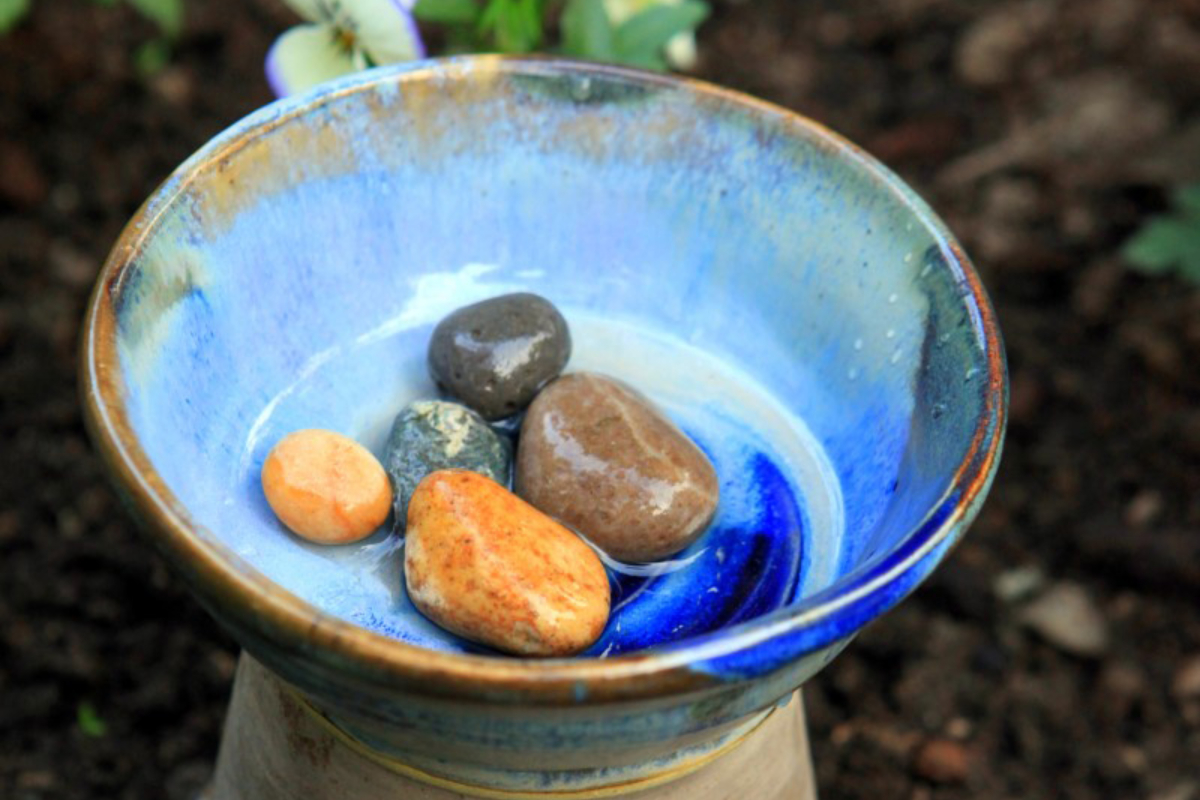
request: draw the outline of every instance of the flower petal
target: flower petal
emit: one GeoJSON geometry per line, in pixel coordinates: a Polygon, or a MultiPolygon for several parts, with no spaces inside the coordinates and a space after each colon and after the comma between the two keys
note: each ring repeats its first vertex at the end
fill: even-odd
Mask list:
{"type": "Polygon", "coordinates": [[[416,23],[408,9],[413,4],[404,0],[340,0],[339,4],[343,15],[351,21],[353,34],[357,43],[375,65],[391,64],[423,58],[426,52],[416,23]]]}
{"type": "Polygon", "coordinates": [[[668,62],[673,68],[681,70],[689,70],[694,68],[698,62],[697,45],[694,33],[678,33],[668,43],[666,49],[666,57],[668,62]]]}
{"type": "Polygon", "coordinates": [[[657,4],[657,0],[604,0],[603,5],[611,22],[615,26],[619,25],[652,5],[657,4]]]}
{"type": "Polygon", "coordinates": [[[283,0],[284,4],[291,8],[297,15],[310,22],[332,22],[332,12],[331,5],[336,5],[336,0],[332,3],[327,0],[283,0]]]}
{"type": "Polygon", "coordinates": [[[268,54],[265,67],[268,81],[278,97],[301,92],[328,80],[356,71],[351,54],[338,43],[335,31],[331,27],[320,25],[302,25],[291,28],[278,38],[268,54]]]}

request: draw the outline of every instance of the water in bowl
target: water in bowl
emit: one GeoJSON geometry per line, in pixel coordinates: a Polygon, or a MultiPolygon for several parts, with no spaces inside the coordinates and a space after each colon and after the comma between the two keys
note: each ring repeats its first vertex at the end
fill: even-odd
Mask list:
{"type": "MultiPolygon", "coordinates": [[[[843,502],[835,472],[809,429],[746,373],[666,332],[565,307],[575,348],[567,371],[592,370],[620,378],[652,398],[712,459],[721,482],[721,502],[713,525],[695,544],[665,563],[649,565],[609,564],[613,583],[613,613],[603,637],[584,655],[612,656],[684,639],[750,620],[827,586],[833,579],[842,529],[843,502]]],[[[407,401],[437,395],[425,371],[423,342],[428,326],[359,337],[353,344],[310,357],[297,380],[266,405],[253,424],[239,467],[239,494],[255,506],[259,529],[233,537],[238,553],[272,580],[329,613],[385,635],[427,648],[465,652],[485,651],[429,623],[409,602],[402,582],[402,540],[384,530],[360,544],[333,548],[310,545],[289,534],[272,516],[257,481],[262,459],[274,441],[296,427],[320,426],[321,397],[332,387],[356,382],[355,375],[387,362],[399,351],[409,353],[398,370],[391,370],[357,412],[330,424],[380,453],[393,414],[407,401]]]]}

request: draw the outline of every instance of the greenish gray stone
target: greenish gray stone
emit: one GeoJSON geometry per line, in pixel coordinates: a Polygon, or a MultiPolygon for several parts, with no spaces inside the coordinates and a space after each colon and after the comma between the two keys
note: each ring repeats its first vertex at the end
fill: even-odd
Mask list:
{"type": "Polygon", "coordinates": [[[383,462],[394,489],[395,530],[402,532],[405,528],[408,503],[417,486],[426,475],[442,469],[466,469],[486,476],[508,488],[511,474],[512,449],[507,439],[493,430],[482,417],[463,405],[446,401],[428,400],[409,403],[395,418],[388,439],[383,462]]]}
{"type": "Polygon", "coordinates": [[[516,293],[493,298],[457,310],[441,321],[434,330],[428,350],[428,363],[431,376],[441,389],[490,420],[500,420],[518,413],[527,407],[539,390],[560,374],[568,362],[571,351],[571,338],[565,318],[548,300],[530,293],[516,293]]]}

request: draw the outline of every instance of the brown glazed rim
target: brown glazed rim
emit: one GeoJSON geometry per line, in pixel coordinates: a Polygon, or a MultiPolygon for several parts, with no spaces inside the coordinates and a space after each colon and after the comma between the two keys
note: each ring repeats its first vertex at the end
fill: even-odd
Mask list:
{"type": "Polygon", "coordinates": [[[427,61],[372,72],[308,97],[283,101],[221,135],[189,161],[140,208],[123,231],[104,266],[91,296],[83,331],[80,381],[86,422],[113,480],[126,496],[144,529],[198,592],[202,600],[254,652],[270,664],[281,658],[298,659],[297,673],[335,675],[340,683],[369,691],[405,690],[466,700],[541,705],[579,705],[658,697],[706,689],[722,682],[722,677],[689,668],[689,664],[744,651],[784,635],[825,622],[882,593],[969,520],[995,472],[1005,425],[1007,398],[1006,368],[995,315],[974,268],[944,226],[898,178],[847,140],[797,113],[747,95],[700,81],[611,66],[537,57],[475,56],[427,61]],[[330,100],[382,84],[466,76],[484,71],[517,75],[598,76],[677,89],[785,122],[867,173],[948,243],[953,263],[967,279],[964,287],[978,309],[977,332],[985,344],[986,406],[947,493],[961,492],[953,510],[936,526],[910,532],[925,538],[885,571],[863,582],[845,575],[821,601],[779,611],[725,631],[723,635],[657,652],[600,659],[535,660],[438,652],[401,642],[326,614],[253,570],[237,567],[238,558],[224,546],[195,535],[196,524],[153,467],[131,427],[126,413],[113,303],[127,266],[134,261],[162,209],[200,173],[252,139],[330,100]],[[255,638],[269,642],[269,655],[256,648],[255,638]]]}

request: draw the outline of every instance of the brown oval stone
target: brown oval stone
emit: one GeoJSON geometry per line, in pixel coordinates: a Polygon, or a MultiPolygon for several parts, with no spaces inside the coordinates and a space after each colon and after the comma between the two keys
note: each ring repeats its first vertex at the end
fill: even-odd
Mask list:
{"type": "Polygon", "coordinates": [[[441,470],[422,479],[408,505],[404,568],[408,592],[415,606],[432,621],[457,635],[510,653],[529,656],[567,656],[583,651],[600,637],[609,616],[610,586],[604,567],[595,552],[576,535],[484,475],[462,470],[441,470]]]}
{"type": "Polygon", "coordinates": [[[536,507],[579,531],[611,556],[626,561],[652,561],[678,552],[699,537],[711,521],[718,505],[719,485],[715,470],[703,452],[644,396],[617,380],[595,373],[576,373],[562,377],[543,390],[533,402],[522,425],[515,477],[517,492],[536,507]]]}

